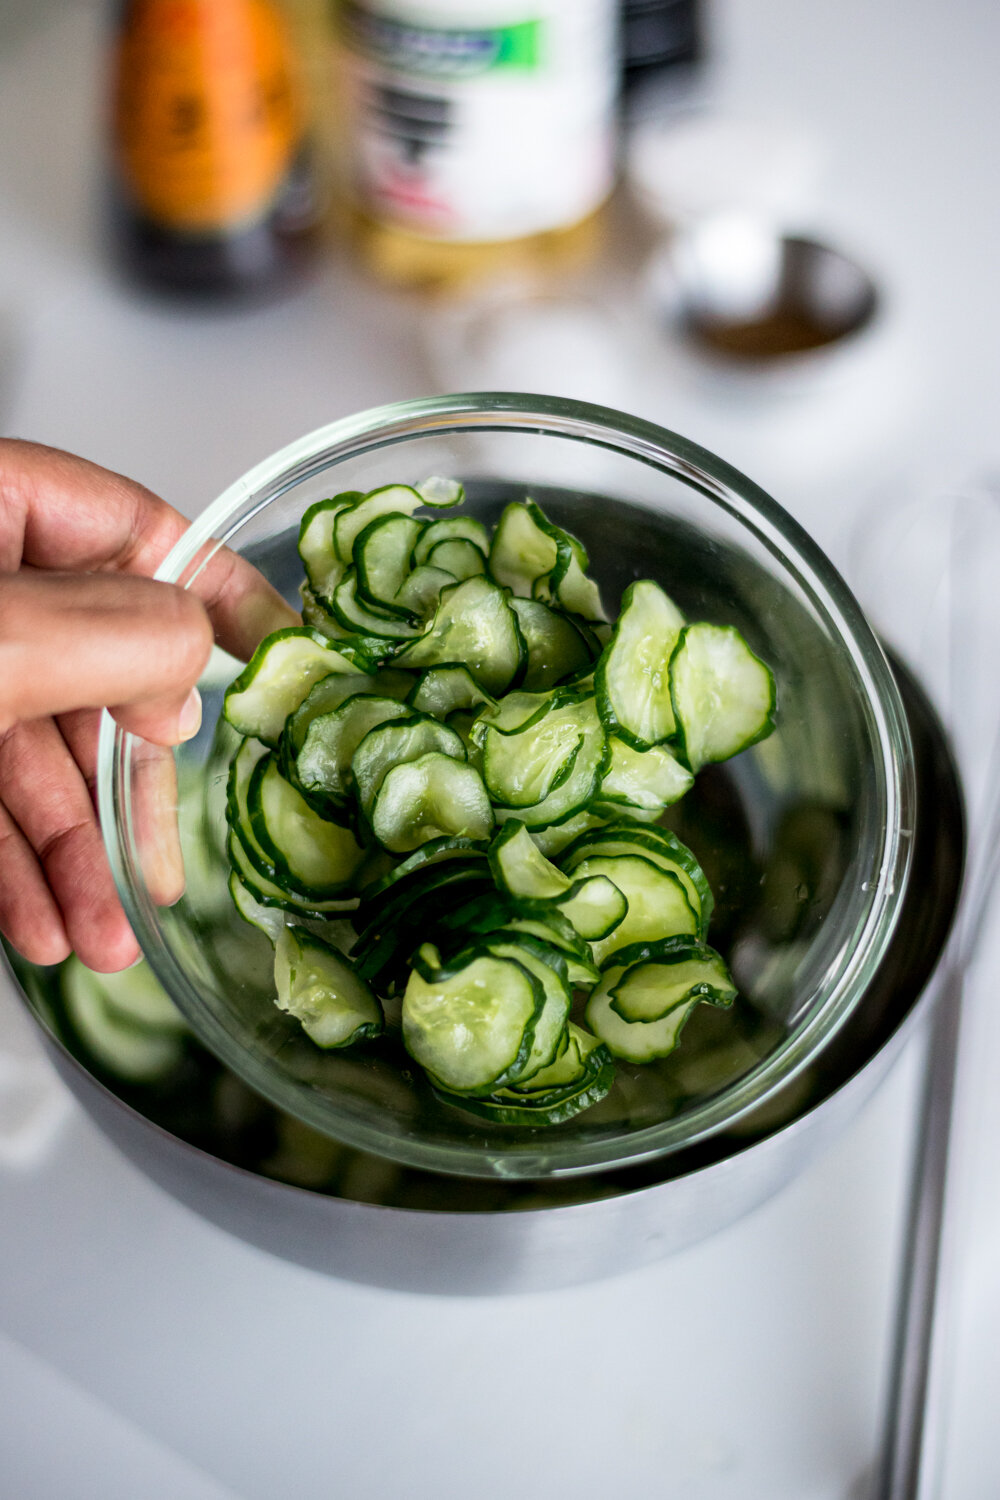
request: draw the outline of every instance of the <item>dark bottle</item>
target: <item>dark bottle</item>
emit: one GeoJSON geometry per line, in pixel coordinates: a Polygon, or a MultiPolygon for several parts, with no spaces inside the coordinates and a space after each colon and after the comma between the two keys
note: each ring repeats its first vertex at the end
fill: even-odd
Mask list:
{"type": "Polygon", "coordinates": [[[621,0],[621,21],[623,84],[627,92],[681,63],[694,63],[702,59],[703,39],[699,0],[621,0]]]}
{"type": "Polygon", "coordinates": [[[121,261],[132,275],[149,285],[197,295],[254,295],[277,289],[307,262],[319,216],[318,194],[308,140],[306,95],[289,24],[275,0],[122,0],[112,68],[112,224],[121,261]]]}

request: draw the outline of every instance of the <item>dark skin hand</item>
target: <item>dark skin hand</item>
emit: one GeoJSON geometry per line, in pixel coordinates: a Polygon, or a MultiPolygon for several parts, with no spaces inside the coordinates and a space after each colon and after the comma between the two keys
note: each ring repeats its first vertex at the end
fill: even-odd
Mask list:
{"type": "MultiPolygon", "coordinates": [[[[299,619],[255,569],[227,549],[217,550],[189,591],[150,577],[189,524],[178,512],[142,486],[73,455],[27,442],[0,439],[0,930],[30,962],[52,965],[76,951],[86,965],[107,973],[128,966],[140,951],[116,895],[96,819],[94,799],[99,711],[107,707],[121,726],[142,738],[135,780],[139,819],[155,830],[158,809],[173,807],[173,759],[168,749],[197,733],[202,711],[195,686],[214,642],[245,661],[265,634],[299,619]]],[[[159,840],[160,874],[150,879],[157,899],[177,899],[183,874],[172,828],[167,826],[159,840]]]]}

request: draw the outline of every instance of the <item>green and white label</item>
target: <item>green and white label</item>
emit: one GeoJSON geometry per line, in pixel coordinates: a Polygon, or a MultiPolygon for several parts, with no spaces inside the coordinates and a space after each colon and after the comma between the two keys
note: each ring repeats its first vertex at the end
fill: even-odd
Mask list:
{"type": "Polygon", "coordinates": [[[351,0],[339,11],[341,48],[345,64],[354,187],[362,207],[382,222],[430,238],[459,242],[512,239],[578,222],[597,207],[611,189],[613,170],[613,116],[616,81],[616,6],[608,0],[498,0],[490,6],[466,0],[351,0]]]}

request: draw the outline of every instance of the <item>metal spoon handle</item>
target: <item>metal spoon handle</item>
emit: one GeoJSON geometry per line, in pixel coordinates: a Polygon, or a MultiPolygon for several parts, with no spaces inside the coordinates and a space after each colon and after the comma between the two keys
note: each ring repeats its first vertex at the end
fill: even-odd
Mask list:
{"type": "Polygon", "coordinates": [[[937,1409],[929,1400],[938,1341],[935,1337],[944,1252],[948,1172],[964,983],[964,962],[955,962],[949,970],[931,1022],[919,1104],[919,1128],[914,1150],[887,1404],[887,1419],[875,1494],[879,1500],[930,1500],[937,1484],[937,1458],[930,1415],[937,1409]]]}

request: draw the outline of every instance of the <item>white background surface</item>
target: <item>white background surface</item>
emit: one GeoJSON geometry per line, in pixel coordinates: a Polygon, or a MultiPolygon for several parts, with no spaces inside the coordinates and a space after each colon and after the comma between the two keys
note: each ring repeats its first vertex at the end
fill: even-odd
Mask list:
{"type": "MultiPolygon", "coordinates": [[[[179,1207],[121,1159],[74,1107],[56,1107],[48,1148],[32,1161],[0,1163],[0,1495],[5,1500],[265,1500],[338,1496],[369,1500],[632,1495],[724,1500],[852,1500],[874,1456],[917,1059],[911,1055],[844,1139],[819,1164],[746,1222],[665,1264],[602,1285],[538,1297],[463,1301],[382,1293],[321,1278],[241,1245],[179,1207]]],[[[635,284],[608,270],[607,299],[622,321],[617,363],[558,365],[558,346],[525,345],[511,383],[614,398],[713,447],[773,491],[841,562],[864,517],[892,500],[956,485],[1000,467],[996,60],[1000,57],[1000,9],[987,1],[733,0],[715,7],[713,93],[725,107],[777,116],[815,136],[827,163],[812,225],[865,257],[886,288],[886,317],[872,350],[836,384],[766,399],[707,385],[635,315],[635,284]]],[[[0,430],[69,447],[140,478],[192,515],[244,468],[309,428],[367,405],[456,385],[447,340],[428,344],[425,308],[372,286],[339,254],[298,298],[258,312],[193,314],[135,300],[115,283],[99,247],[100,5],[90,2],[10,10],[0,53],[0,430]]],[[[992,1014],[994,961],[980,967],[963,1093],[955,1349],[944,1494],[951,1500],[994,1500],[1000,1489],[993,1411],[1000,1372],[1000,1201],[996,1170],[1000,1027],[992,1014]]],[[[33,1047],[7,994],[0,1020],[33,1047]]]]}

